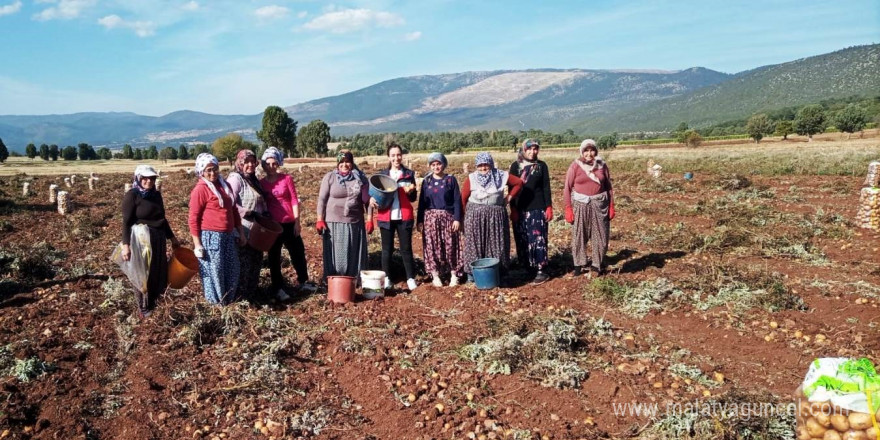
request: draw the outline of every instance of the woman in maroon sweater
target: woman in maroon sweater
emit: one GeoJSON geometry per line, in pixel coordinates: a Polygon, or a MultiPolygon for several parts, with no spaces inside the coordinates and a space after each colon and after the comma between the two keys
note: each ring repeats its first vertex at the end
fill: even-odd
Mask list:
{"type": "Polygon", "coordinates": [[[137,224],[145,225],[149,230],[151,253],[151,261],[147,262],[149,269],[145,293],[141,291],[143,287],[135,286],[136,299],[139,314],[143,317],[149,315],[154,308],[158,297],[164,292],[168,285],[168,266],[166,240],[170,239],[174,248],[181,246],[166,219],[162,195],[156,188],[156,179],[158,175],[154,169],[147,165],[138,165],[134,173],[134,179],[132,187],[124,196],[122,204],[123,221],[122,236],[122,259],[129,262],[131,255],[130,245],[132,234],[132,227],[137,224]]]}
{"type": "Polygon", "coordinates": [[[235,196],[231,189],[219,173],[219,162],[212,154],[202,153],[197,157],[195,169],[200,178],[190,195],[189,226],[195,248],[195,253],[199,260],[199,271],[205,297],[212,304],[229,304],[235,300],[240,269],[240,264],[236,244],[244,247],[245,239],[240,217],[235,205],[235,196]]]}
{"type": "Polygon", "coordinates": [[[572,162],[567,172],[564,186],[565,216],[567,222],[573,224],[572,235],[572,252],[576,275],[580,275],[583,270],[587,270],[587,276],[601,275],[608,247],[610,228],[610,220],[614,218],[613,190],[610,173],[606,164],[599,155],[594,139],[587,139],[582,142],[580,148],[580,157],[572,162]],[[592,242],[588,258],[587,243],[592,242]],[[584,266],[590,266],[589,270],[584,266]]]}

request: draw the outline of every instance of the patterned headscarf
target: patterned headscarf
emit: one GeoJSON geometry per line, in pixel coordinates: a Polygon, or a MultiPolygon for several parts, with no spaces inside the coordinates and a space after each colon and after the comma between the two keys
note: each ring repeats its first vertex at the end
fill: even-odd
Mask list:
{"type": "Polygon", "coordinates": [[[257,158],[253,150],[245,149],[239,151],[236,157],[235,164],[235,172],[239,174],[244,182],[245,182],[255,191],[262,196],[263,192],[258,180],[255,172],[247,173],[244,170],[244,164],[250,157],[257,158]]]}
{"type": "Polygon", "coordinates": [[[283,152],[275,147],[268,147],[263,153],[261,159],[261,164],[264,169],[267,168],[266,161],[271,158],[275,159],[279,166],[283,166],[283,162],[284,156],[283,152]]]}
{"type": "Polygon", "coordinates": [[[150,189],[145,189],[140,183],[141,177],[154,177],[158,176],[155,170],[150,165],[139,165],[135,168],[132,188],[136,189],[141,198],[147,199],[156,194],[155,186],[150,189]]]}
{"type": "Polygon", "coordinates": [[[520,178],[526,183],[531,175],[538,171],[537,162],[537,155],[536,157],[536,161],[530,161],[525,158],[525,150],[535,147],[541,147],[537,141],[530,139],[526,139],[523,143],[517,155],[517,161],[519,165],[520,178]]]}
{"type": "Polygon", "coordinates": [[[481,152],[476,155],[475,160],[475,166],[486,164],[489,165],[490,169],[488,173],[484,175],[477,171],[475,171],[478,182],[482,187],[486,188],[491,181],[497,189],[501,189],[502,185],[502,180],[504,176],[504,172],[499,170],[495,167],[494,161],[491,155],[487,152],[481,152]]]}
{"type": "Polygon", "coordinates": [[[448,162],[446,156],[439,152],[433,152],[428,156],[427,161],[428,165],[434,162],[439,162],[443,164],[444,169],[448,166],[448,162]]]}
{"type": "Polygon", "coordinates": [[[598,149],[596,145],[597,145],[595,140],[591,139],[586,139],[581,142],[579,149],[579,154],[582,156],[584,152],[587,148],[592,147],[592,149],[598,153],[598,149]]]}
{"type": "MultiPolygon", "coordinates": [[[[203,172],[209,165],[213,165],[217,166],[219,172],[219,162],[217,158],[209,153],[202,153],[196,158],[195,171],[207,185],[212,192],[218,199],[218,205],[222,208],[224,207],[224,203],[223,199],[212,182],[203,176],[203,172]]],[[[218,171],[217,177],[222,189],[229,197],[234,199],[231,189],[218,171]]]]}
{"type": "Polygon", "coordinates": [[[367,181],[366,177],[363,173],[357,166],[354,161],[353,153],[350,151],[341,151],[336,155],[337,162],[337,168],[333,171],[336,175],[339,184],[344,185],[347,181],[351,181],[356,179],[360,181],[361,184],[365,184],[367,181]],[[352,168],[350,172],[343,174],[339,172],[338,165],[344,161],[352,164],[352,168]]]}

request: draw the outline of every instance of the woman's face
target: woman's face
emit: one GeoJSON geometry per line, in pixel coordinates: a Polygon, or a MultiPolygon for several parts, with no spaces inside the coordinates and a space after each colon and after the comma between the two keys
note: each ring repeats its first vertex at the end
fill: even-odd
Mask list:
{"type": "Polygon", "coordinates": [[[151,177],[140,177],[139,180],[140,185],[143,189],[148,190],[154,189],[156,180],[156,179],[155,175],[151,177]]]}
{"type": "Polygon", "coordinates": [[[218,166],[214,164],[209,164],[203,172],[203,176],[211,182],[218,182],[219,172],[218,166]]]}
{"type": "Polygon", "coordinates": [[[255,156],[248,156],[245,160],[242,166],[243,171],[247,174],[253,174],[255,171],[257,162],[255,156]]]}
{"type": "Polygon", "coordinates": [[[353,167],[353,163],[346,161],[342,161],[337,165],[337,169],[342,173],[347,173],[351,171],[353,167]]]}
{"type": "Polygon", "coordinates": [[[526,159],[530,161],[534,161],[537,157],[539,152],[539,147],[537,146],[533,146],[531,147],[526,149],[523,154],[526,159]]]}
{"type": "Polygon", "coordinates": [[[390,164],[395,168],[399,168],[402,162],[403,155],[401,148],[392,148],[388,153],[390,164]]]}
{"type": "Polygon", "coordinates": [[[489,173],[490,169],[490,168],[489,164],[481,164],[476,166],[476,168],[479,173],[484,175],[489,173]]]}
{"type": "Polygon", "coordinates": [[[582,154],[583,159],[588,163],[592,162],[596,156],[596,151],[591,148],[586,148],[582,154]]]}
{"type": "Polygon", "coordinates": [[[442,174],[445,168],[445,167],[442,162],[438,161],[433,161],[435,162],[431,162],[430,167],[431,171],[435,174],[438,175],[442,174]]]}
{"type": "MultiPolygon", "coordinates": [[[[273,175],[277,173],[277,169],[279,165],[276,159],[272,158],[265,159],[266,166],[265,171],[267,175],[273,175]]],[[[253,171],[248,171],[248,170],[246,161],[244,170],[249,173],[253,171]]],[[[255,169],[255,163],[254,166],[255,169]]]]}

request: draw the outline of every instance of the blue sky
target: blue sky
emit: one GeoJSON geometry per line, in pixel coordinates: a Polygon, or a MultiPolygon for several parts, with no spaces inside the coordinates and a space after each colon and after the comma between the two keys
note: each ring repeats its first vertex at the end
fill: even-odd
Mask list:
{"type": "Polygon", "coordinates": [[[336,2],[265,0],[0,0],[0,114],[57,114],[87,111],[127,111],[156,116],[183,109],[222,114],[257,114],[269,105],[287,106],[317,98],[341,94],[396,77],[484,70],[540,68],[641,69],[676,70],[699,66],[730,73],[824,53],[854,45],[880,43],[880,4],[877,0],[791,1],[553,1],[357,0],[336,2]]]}

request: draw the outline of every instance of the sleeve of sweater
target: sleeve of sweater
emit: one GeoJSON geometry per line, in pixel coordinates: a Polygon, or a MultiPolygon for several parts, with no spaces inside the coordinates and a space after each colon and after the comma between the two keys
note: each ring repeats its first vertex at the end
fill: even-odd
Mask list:
{"type": "Polygon", "coordinates": [[[325,215],[326,206],[329,198],[330,187],[330,183],[332,176],[332,172],[325,175],[321,182],[319,192],[317,204],[317,220],[326,220],[325,215]]]}
{"type": "Polygon", "coordinates": [[[566,173],[565,180],[563,188],[563,200],[566,206],[572,206],[571,191],[574,184],[575,170],[576,164],[573,162],[569,167],[566,173]]]}
{"type": "Polygon", "coordinates": [[[190,198],[189,209],[188,223],[191,235],[198,237],[201,231],[200,227],[207,200],[205,192],[209,190],[199,181],[191,192],[190,198]]]}
{"type": "Polygon", "coordinates": [[[248,210],[242,205],[242,203],[240,195],[243,188],[244,184],[239,174],[233,172],[227,177],[226,181],[232,191],[234,198],[234,202],[240,216],[244,216],[248,210]]]}
{"type": "Polygon", "coordinates": [[[122,243],[127,245],[130,244],[131,229],[136,220],[136,212],[135,197],[137,197],[134,191],[130,190],[124,194],[121,207],[123,217],[122,228],[122,243]]]}
{"type": "Polygon", "coordinates": [[[511,174],[508,177],[507,185],[509,190],[509,196],[511,199],[515,199],[521,191],[523,186],[523,181],[518,177],[511,174]]]}
{"type": "Polygon", "coordinates": [[[605,165],[605,173],[607,181],[607,188],[606,190],[610,192],[613,191],[612,179],[610,173],[610,171],[607,165],[605,165]]]}
{"type": "Polygon", "coordinates": [[[543,188],[544,198],[547,207],[552,207],[552,201],[551,186],[550,181],[551,177],[548,165],[544,162],[541,163],[544,178],[543,183],[543,188]]]}
{"type": "Polygon", "coordinates": [[[290,201],[291,207],[296,206],[299,204],[298,194],[297,193],[295,184],[291,175],[287,175],[286,182],[291,195],[291,199],[290,201]]]}
{"type": "Polygon", "coordinates": [[[419,224],[424,223],[424,217],[427,204],[426,198],[425,196],[426,192],[424,188],[425,182],[427,182],[427,177],[423,182],[423,187],[418,196],[418,202],[416,216],[416,223],[419,224]]]}
{"type": "Polygon", "coordinates": [[[158,195],[158,203],[163,213],[163,217],[164,229],[167,239],[173,239],[175,236],[173,231],[170,226],[170,224],[167,219],[167,214],[165,213],[164,200],[160,192],[158,195]]]}
{"type": "Polygon", "coordinates": [[[461,222],[463,218],[462,199],[462,195],[459,189],[457,181],[453,176],[451,180],[453,191],[453,213],[454,221],[458,221],[461,222]]]}

